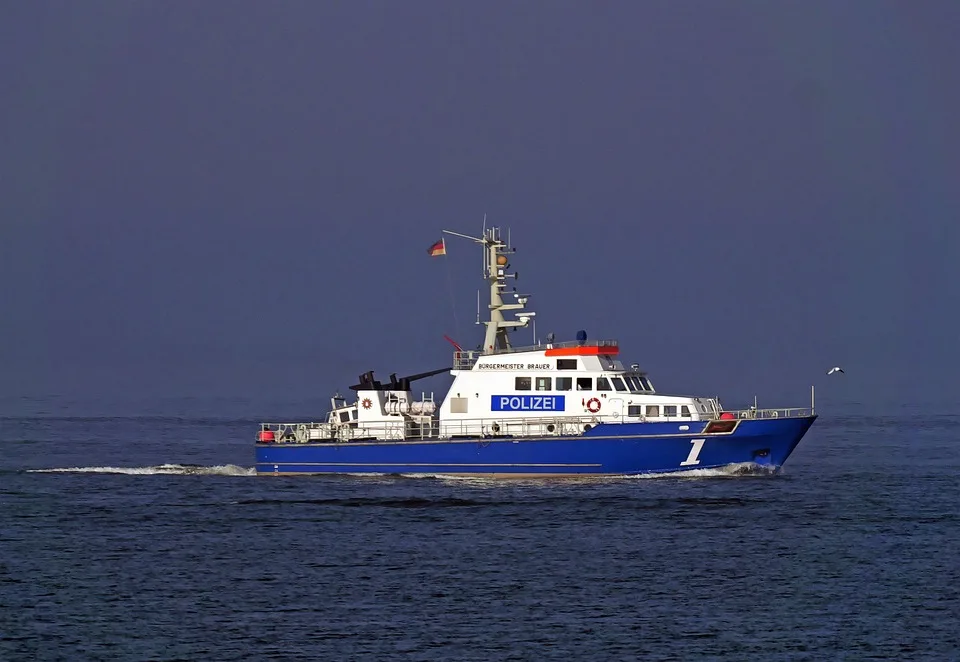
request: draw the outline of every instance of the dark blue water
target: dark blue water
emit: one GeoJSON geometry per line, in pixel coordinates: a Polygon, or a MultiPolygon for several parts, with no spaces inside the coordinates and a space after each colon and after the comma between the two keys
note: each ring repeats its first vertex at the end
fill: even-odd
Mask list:
{"type": "Polygon", "coordinates": [[[960,651],[960,411],[901,409],[878,413],[847,406],[824,411],[780,476],[732,476],[714,471],[681,478],[506,482],[398,477],[277,478],[252,476],[252,439],[261,410],[292,417],[310,411],[303,402],[271,407],[248,400],[185,399],[77,403],[61,398],[7,398],[0,406],[0,660],[429,660],[840,659],[957,660],[960,651]]]}

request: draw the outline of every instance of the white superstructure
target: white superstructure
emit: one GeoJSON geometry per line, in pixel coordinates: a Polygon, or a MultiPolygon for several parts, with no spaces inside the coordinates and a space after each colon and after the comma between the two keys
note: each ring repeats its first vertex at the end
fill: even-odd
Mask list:
{"type": "Polygon", "coordinates": [[[375,380],[372,372],[365,373],[352,388],[358,396],[352,403],[336,395],[326,422],[271,425],[281,439],[300,441],[427,438],[579,435],[598,423],[684,422],[718,418],[721,412],[716,398],[657,394],[648,376],[634,363],[627,369],[619,359],[619,343],[612,340],[589,341],[582,330],[576,341],[553,343],[551,333],[546,344],[517,348],[511,345],[509,331],[529,326],[536,313],[526,309],[530,296],[506,291],[508,279],[515,277],[508,259],[516,250],[504,243],[497,228],[490,228],[479,238],[444,230],[448,234],[466,238],[484,246],[484,276],[491,289],[483,348],[469,352],[457,347],[450,373],[455,377],[446,397],[438,407],[431,394],[415,397],[409,385],[411,381],[449,370],[444,369],[398,379],[394,374],[386,384],[375,380]]]}

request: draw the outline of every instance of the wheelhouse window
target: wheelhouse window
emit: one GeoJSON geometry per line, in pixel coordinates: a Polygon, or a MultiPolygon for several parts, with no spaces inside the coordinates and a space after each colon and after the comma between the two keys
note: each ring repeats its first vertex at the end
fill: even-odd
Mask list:
{"type": "Polygon", "coordinates": [[[568,391],[572,390],[573,378],[567,377],[556,377],[556,390],[561,391],[568,391]]]}
{"type": "Polygon", "coordinates": [[[643,392],[648,390],[645,385],[642,379],[639,375],[625,375],[631,391],[639,392],[643,392]]]}
{"type": "Polygon", "coordinates": [[[577,359],[557,359],[557,370],[577,370],[578,366],[577,359]]]}
{"type": "Polygon", "coordinates": [[[691,416],[691,412],[688,406],[686,405],[682,405],[680,409],[680,414],[685,417],[689,417],[691,416]]]}
{"type": "Polygon", "coordinates": [[[592,390],[592,378],[588,377],[582,378],[577,378],[577,390],[592,390]]]}
{"type": "Polygon", "coordinates": [[[548,391],[552,390],[552,377],[537,377],[536,380],[536,391],[548,391]]]}
{"type": "Polygon", "coordinates": [[[531,381],[532,381],[530,377],[515,377],[515,390],[522,391],[520,390],[527,391],[531,390],[531,381]]]}
{"type": "Polygon", "coordinates": [[[596,380],[596,390],[601,391],[610,391],[611,389],[609,381],[606,377],[598,377],[596,380]]]}
{"type": "Polygon", "coordinates": [[[643,414],[643,405],[628,405],[628,417],[641,417],[643,414]]]}
{"type": "Polygon", "coordinates": [[[640,377],[641,382],[643,386],[643,390],[652,392],[654,390],[649,380],[645,377],[640,377]]]}
{"type": "Polygon", "coordinates": [[[659,405],[646,405],[646,411],[645,415],[648,417],[659,417],[659,405]]]}
{"type": "Polygon", "coordinates": [[[617,376],[610,378],[616,391],[621,392],[629,391],[628,387],[623,378],[617,376]]]}
{"type": "Polygon", "coordinates": [[[663,409],[664,411],[664,416],[673,417],[677,415],[677,405],[664,405],[663,409]]]}

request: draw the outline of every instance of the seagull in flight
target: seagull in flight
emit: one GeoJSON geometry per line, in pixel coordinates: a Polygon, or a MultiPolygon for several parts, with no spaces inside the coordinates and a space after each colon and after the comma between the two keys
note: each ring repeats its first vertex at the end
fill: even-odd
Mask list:
{"type": "Polygon", "coordinates": [[[845,374],[843,369],[838,366],[836,366],[832,368],[825,374],[830,375],[836,373],[843,373],[845,374]]]}

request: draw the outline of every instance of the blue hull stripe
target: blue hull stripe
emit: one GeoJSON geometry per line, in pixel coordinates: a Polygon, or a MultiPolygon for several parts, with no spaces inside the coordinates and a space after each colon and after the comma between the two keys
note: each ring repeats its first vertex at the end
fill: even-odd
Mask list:
{"type": "Polygon", "coordinates": [[[817,417],[809,417],[743,420],[731,434],[706,434],[690,431],[679,433],[677,423],[600,424],[580,437],[497,438],[442,440],[419,440],[306,444],[256,444],[256,469],[261,474],[375,473],[443,473],[453,470],[462,474],[626,475],[717,467],[750,462],[780,468],[817,417]]]}

